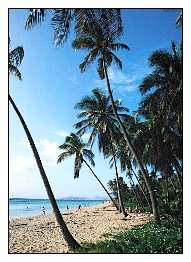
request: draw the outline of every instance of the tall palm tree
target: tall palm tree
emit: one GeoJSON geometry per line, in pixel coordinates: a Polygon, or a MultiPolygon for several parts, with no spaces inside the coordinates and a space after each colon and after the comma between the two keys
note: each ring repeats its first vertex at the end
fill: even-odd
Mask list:
{"type": "MultiPolygon", "coordinates": [[[[113,142],[118,141],[121,134],[118,125],[118,123],[114,116],[111,103],[109,97],[105,96],[103,92],[99,89],[93,89],[91,96],[84,97],[81,101],[76,104],[75,108],[80,110],[80,113],[78,114],[78,118],[82,118],[82,120],[75,124],[75,128],[79,129],[77,134],[82,135],[89,130],[92,130],[88,142],[88,144],[92,147],[95,141],[96,137],[98,138],[98,145],[99,149],[105,156],[110,153],[111,153],[114,159],[116,178],[118,189],[118,199],[120,203],[120,207],[124,215],[127,216],[123,205],[119,183],[118,173],[117,168],[115,156],[115,152],[113,142]]],[[[116,108],[120,113],[121,117],[125,118],[130,117],[126,113],[128,109],[120,105],[119,101],[115,101],[116,108]]]]}
{"type": "MultiPolygon", "coordinates": [[[[183,117],[182,98],[183,94],[182,75],[182,47],[177,47],[175,43],[172,41],[171,50],[156,50],[149,58],[150,65],[153,69],[153,72],[146,76],[143,80],[140,86],[140,90],[143,95],[149,93],[141,102],[138,111],[140,115],[144,116],[145,120],[142,124],[142,138],[148,137],[149,145],[147,145],[147,149],[149,160],[155,167],[168,175],[173,173],[173,169],[175,169],[180,181],[182,180],[182,169],[180,164],[182,161],[182,129],[183,117]],[[154,154],[148,153],[152,151],[154,154]]],[[[140,143],[140,138],[138,142],[140,143]]],[[[141,143],[143,145],[146,143],[141,143]]]]}
{"type": "Polygon", "coordinates": [[[149,59],[150,66],[153,68],[153,72],[145,76],[140,86],[140,91],[143,96],[149,92],[151,93],[144,98],[140,104],[138,112],[145,117],[149,117],[150,114],[155,116],[160,115],[163,119],[166,125],[170,127],[171,130],[174,130],[177,135],[182,136],[182,122],[183,117],[182,102],[183,96],[182,65],[182,45],[178,46],[173,42],[172,42],[170,51],[163,49],[158,50],[152,53],[149,59]]]}
{"type": "Polygon", "coordinates": [[[75,155],[74,174],[74,178],[78,178],[83,163],[85,163],[88,168],[89,168],[91,172],[100,184],[111,200],[116,207],[117,209],[115,202],[101,181],[97,176],[91,167],[86,160],[90,162],[92,166],[95,166],[94,159],[93,161],[94,156],[93,152],[90,150],[86,149],[86,144],[82,142],[82,140],[76,134],[72,133],[70,135],[66,137],[64,144],[60,145],[59,148],[65,150],[58,157],[58,163],[62,162],[63,161],[69,157],[73,155],[75,155]]]}
{"type": "Polygon", "coordinates": [[[157,206],[156,198],[150,181],[149,176],[144,167],[132,143],[125,127],[116,109],[115,102],[113,96],[111,87],[108,75],[108,67],[114,62],[122,70],[122,63],[118,57],[113,53],[121,49],[129,50],[129,47],[125,44],[116,42],[117,38],[119,35],[114,32],[108,35],[104,33],[99,23],[95,20],[82,34],[77,36],[76,40],[73,43],[73,47],[77,50],[81,49],[89,51],[83,62],[80,64],[80,68],[81,72],[85,72],[88,66],[92,63],[97,59],[98,63],[97,71],[101,79],[105,79],[108,90],[109,95],[112,104],[113,112],[118,122],[122,132],[127,145],[131,151],[138,165],[147,186],[150,196],[154,218],[157,224],[160,220],[158,211],[157,206]]]}
{"type": "MultiPolygon", "coordinates": [[[[31,134],[28,128],[24,119],[16,105],[10,95],[9,96],[9,100],[15,111],[21,123],[26,134],[27,138],[29,142],[34,156],[40,173],[42,179],[49,199],[51,204],[57,221],[60,227],[63,236],[65,240],[69,247],[73,249],[81,247],[78,243],[73,237],[67,227],[64,221],[57,204],[53,193],[47,177],[44,169],[38,152],[31,134]]],[[[22,47],[17,47],[17,48],[10,52],[9,55],[9,72],[15,74],[18,79],[22,79],[22,77],[18,67],[21,63],[24,56],[24,51],[22,47]]]]}

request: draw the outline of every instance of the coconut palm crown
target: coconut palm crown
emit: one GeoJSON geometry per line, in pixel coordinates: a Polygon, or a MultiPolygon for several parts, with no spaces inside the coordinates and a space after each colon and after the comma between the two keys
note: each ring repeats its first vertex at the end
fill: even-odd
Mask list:
{"type": "Polygon", "coordinates": [[[18,68],[21,64],[22,61],[24,57],[24,50],[22,46],[19,46],[9,52],[9,57],[8,61],[9,65],[9,73],[13,74],[14,75],[20,80],[22,80],[22,77],[21,73],[18,68]]]}
{"type": "Polygon", "coordinates": [[[129,49],[128,45],[122,43],[116,42],[115,41],[118,36],[117,31],[116,31],[111,34],[105,34],[105,33],[97,20],[95,20],[95,21],[91,23],[87,30],[85,31],[80,35],[73,41],[72,45],[74,49],[83,49],[89,51],[89,52],[82,63],[80,64],[80,68],[81,72],[85,72],[88,66],[92,63],[97,59],[98,64],[97,66],[97,70],[101,79],[105,78],[104,66],[104,62],[107,68],[108,67],[114,62],[120,70],[121,68],[122,70],[122,63],[118,57],[116,56],[114,52],[120,50],[118,49],[122,49],[129,50],[129,49]]]}
{"type": "MultiPolygon", "coordinates": [[[[106,96],[102,90],[96,88],[92,90],[92,96],[86,96],[79,102],[75,106],[75,108],[80,110],[77,117],[83,119],[73,126],[78,129],[77,134],[82,135],[87,132],[91,130],[91,133],[88,141],[88,145],[92,147],[95,141],[96,137],[98,138],[98,144],[99,150],[105,154],[109,152],[109,148],[110,142],[114,141],[118,141],[121,136],[121,133],[118,125],[118,121],[115,118],[109,96],[106,96]],[[112,134],[112,140],[110,139],[112,134]]],[[[119,99],[115,101],[116,108],[120,116],[124,118],[131,118],[127,113],[129,110],[121,105],[120,104],[119,99]]]]}
{"type": "Polygon", "coordinates": [[[84,159],[87,159],[93,167],[94,165],[95,167],[95,163],[93,159],[94,157],[94,155],[92,151],[85,148],[86,146],[86,144],[82,142],[82,141],[76,134],[72,133],[70,135],[65,138],[65,140],[64,144],[60,145],[59,148],[63,150],[65,150],[58,156],[58,160],[57,162],[59,163],[72,156],[73,155],[75,156],[74,173],[74,178],[78,178],[79,176],[80,170],[84,161],[84,159]]]}

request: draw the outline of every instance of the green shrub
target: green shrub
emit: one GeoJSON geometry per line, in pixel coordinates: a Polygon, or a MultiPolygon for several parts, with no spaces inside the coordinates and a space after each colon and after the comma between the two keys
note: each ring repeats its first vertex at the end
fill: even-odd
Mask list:
{"type": "Polygon", "coordinates": [[[83,253],[144,253],[148,254],[161,253],[168,253],[172,254],[177,253],[182,253],[182,227],[177,221],[170,219],[163,219],[160,225],[156,225],[154,222],[150,222],[141,227],[137,226],[127,231],[119,233],[114,235],[110,235],[108,239],[101,241],[99,241],[95,244],[87,244],[78,252],[83,253]]]}

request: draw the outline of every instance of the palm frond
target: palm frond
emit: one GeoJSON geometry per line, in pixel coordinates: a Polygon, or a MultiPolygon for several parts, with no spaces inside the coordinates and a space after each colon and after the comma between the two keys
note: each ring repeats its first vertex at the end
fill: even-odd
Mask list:
{"type": "Polygon", "coordinates": [[[75,124],[74,127],[77,129],[79,129],[77,132],[76,134],[81,137],[83,135],[91,128],[90,124],[87,124],[87,125],[80,128],[78,127],[79,126],[75,124]]]}
{"type": "MultiPolygon", "coordinates": [[[[9,67],[9,73],[13,74],[14,75],[20,80],[22,80],[22,76],[20,70],[19,72],[18,65],[19,67],[24,57],[24,51],[23,47],[20,46],[16,48],[9,52],[9,57],[8,61],[9,67]]],[[[9,41],[10,43],[10,38],[9,41]]]]}
{"type": "Polygon", "coordinates": [[[122,70],[122,63],[118,57],[113,53],[111,51],[111,56],[114,62],[119,69],[122,70]]]}
{"type": "Polygon", "coordinates": [[[130,50],[129,46],[125,44],[121,43],[112,43],[114,42],[108,44],[109,48],[111,48],[111,50],[116,51],[120,50],[121,49],[130,50]]]}
{"type": "Polygon", "coordinates": [[[183,15],[182,11],[181,11],[176,20],[176,23],[177,27],[181,27],[183,23],[183,15]]]}
{"type": "Polygon", "coordinates": [[[18,47],[12,50],[9,54],[9,64],[12,65],[16,66],[17,68],[20,65],[24,57],[24,50],[22,46],[18,46],[18,47]]]}
{"type": "Polygon", "coordinates": [[[146,92],[150,91],[151,88],[155,87],[159,87],[165,84],[166,83],[166,79],[162,76],[158,74],[155,72],[153,73],[152,73],[146,76],[143,80],[140,86],[139,87],[141,94],[145,94],[146,92]]]}
{"type": "Polygon", "coordinates": [[[85,72],[87,68],[96,58],[99,52],[99,49],[98,48],[94,48],[94,49],[90,51],[90,52],[85,58],[83,62],[84,63],[81,63],[79,67],[80,67],[81,72],[85,72]]]}
{"type": "Polygon", "coordinates": [[[152,53],[152,54],[149,58],[150,66],[152,66],[153,68],[153,66],[165,69],[167,68],[168,69],[171,64],[173,59],[171,55],[168,51],[169,50],[162,49],[160,49],[156,51],[152,53]]]}
{"type": "Polygon", "coordinates": [[[29,14],[26,21],[25,25],[25,29],[30,29],[35,26],[35,25],[40,24],[45,20],[45,15],[47,11],[47,9],[41,8],[37,9],[29,9],[29,14]]]}
{"type": "Polygon", "coordinates": [[[93,40],[91,39],[93,38],[87,37],[80,37],[76,39],[72,42],[72,47],[75,49],[83,49],[87,50],[91,49],[95,47],[95,44],[93,40]]]}
{"type": "Polygon", "coordinates": [[[13,74],[14,75],[20,80],[22,80],[22,76],[21,73],[16,66],[12,65],[9,65],[9,73],[13,74]]]}
{"type": "Polygon", "coordinates": [[[92,151],[87,149],[83,149],[83,156],[89,161],[92,166],[95,166],[95,163],[93,159],[94,157],[94,155],[92,151]]]}
{"type": "Polygon", "coordinates": [[[65,8],[61,9],[54,9],[54,14],[52,18],[52,22],[51,22],[54,29],[54,42],[56,46],[59,46],[64,43],[67,39],[68,38],[71,27],[71,25],[73,18],[73,9],[70,9],[65,8]]]}
{"type": "Polygon", "coordinates": [[[61,153],[58,157],[57,163],[60,163],[65,160],[72,155],[70,152],[65,152],[61,153]]]}

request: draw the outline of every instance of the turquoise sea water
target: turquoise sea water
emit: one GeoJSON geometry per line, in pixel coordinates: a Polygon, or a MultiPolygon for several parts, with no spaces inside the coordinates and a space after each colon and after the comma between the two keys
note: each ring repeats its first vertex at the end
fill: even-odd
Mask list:
{"type": "MultiPolygon", "coordinates": [[[[46,213],[52,213],[52,209],[49,200],[45,199],[10,199],[9,202],[9,219],[13,218],[26,217],[38,215],[43,214],[42,209],[43,206],[44,207],[46,213]]],[[[63,212],[67,210],[67,206],[69,207],[69,211],[72,208],[77,208],[80,204],[82,208],[84,207],[91,206],[103,203],[104,200],[57,200],[57,203],[61,212],[63,212]]]]}

